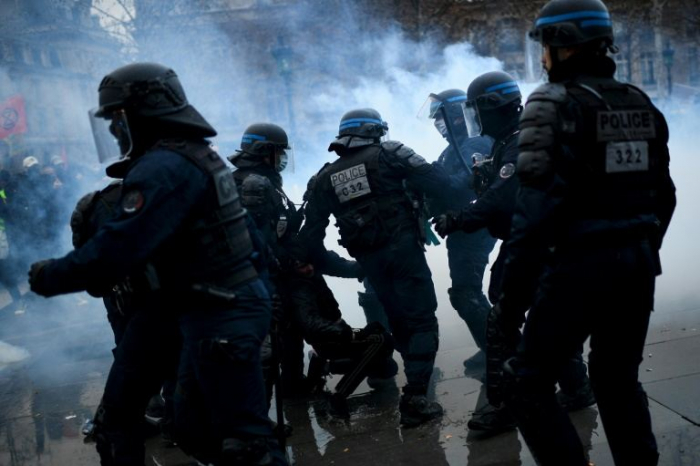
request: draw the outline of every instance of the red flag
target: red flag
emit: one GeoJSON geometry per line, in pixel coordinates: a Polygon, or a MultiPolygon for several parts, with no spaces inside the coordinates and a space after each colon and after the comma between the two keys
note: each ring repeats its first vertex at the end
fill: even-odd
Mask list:
{"type": "Polygon", "coordinates": [[[24,100],[22,96],[18,95],[10,98],[0,104],[0,139],[6,138],[12,134],[23,133],[27,131],[27,126],[24,100]]]}

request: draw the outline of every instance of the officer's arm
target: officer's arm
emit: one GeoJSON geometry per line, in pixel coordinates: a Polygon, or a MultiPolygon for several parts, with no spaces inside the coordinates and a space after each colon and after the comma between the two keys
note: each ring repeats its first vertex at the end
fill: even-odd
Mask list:
{"type": "Polygon", "coordinates": [[[422,157],[416,153],[410,148],[396,141],[389,141],[382,144],[384,151],[380,162],[386,165],[388,170],[395,171],[405,177],[409,184],[431,197],[438,198],[444,196],[445,187],[450,185],[450,180],[446,170],[442,165],[434,164],[430,164],[422,157]]]}
{"type": "Polygon", "coordinates": [[[516,172],[521,185],[516,196],[515,212],[512,219],[511,234],[507,244],[509,253],[504,273],[503,284],[503,301],[504,308],[516,309],[523,312],[530,302],[546,257],[548,241],[557,217],[563,209],[564,182],[555,173],[553,161],[561,150],[556,138],[559,128],[558,106],[567,98],[564,86],[547,84],[534,91],[524,109],[520,123],[521,130],[518,141],[519,153],[516,172]]]}
{"type": "Polygon", "coordinates": [[[313,194],[309,200],[305,208],[305,222],[298,235],[298,240],[304,251],[304,255],[310,259],[312,263],[323,263],[324,260],[323,253],[326,249],[323,243],[326,233],[326,229],[330,222],[330,210],[322,196],[315,187],[313,194]]]}
{"type": "Polygon", "coordinates": [[[345,259],[334,251],[325,250],[325,252],[320,256],[321,262],[314,264],[314,265],[318,273],[331,276],[343,278],[352,278],[359,279],[363,278],[364,274],[361,267],[357,261],[345,259]]]}
{"type": "MultiPolygon", "coordinates": [[[[671,178],[669,169],[670,157],[668,150],[667,145],[663,145],[664,152],[660,161],[662,165],[661,170],[659,170],[661,179],[659,183],[658,198],[656,209],[656,214],[660,224],[660,228],[659,247],[670,223],[676,204],[676,188],[671,178]]],[[[668,129],[665,118],[657,109],[656,112],[656,117],[661,123],[661,127],[663,134],[659,136],[664,142],[668,142],[668,129]]]]}
{"type": "Polygon", "coordinates": [[[183,157],[168,151],[158,151],[150,153],[137,161],[125,180],[118,213],[115,218],[103,225],[84,246],[45,266],[41,274],[43,294],[48,296],[113,285],[132,271],[142,268],[153,252],[181,226],[194,207],[203,201],[207,185],[207,177],[183,157]]]}

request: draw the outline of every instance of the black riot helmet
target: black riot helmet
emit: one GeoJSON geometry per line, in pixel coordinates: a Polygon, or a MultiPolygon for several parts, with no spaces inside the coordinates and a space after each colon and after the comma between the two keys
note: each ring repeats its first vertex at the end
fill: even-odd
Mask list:
{"type": "Polygon", "coordinates": [[[483,74],[472,81],[467,90],[467,100],[464,104],[464,116],[469,137],[475,137],[486,134],[498,139],[503,131],[509,130],[513,119],[519,115],[521,108],[521,102],[522,96],[518,84],[512,76],[504,72],[496,71],[483,74]]]}
{"type": "Polygon", "coordinates": [[[529,35],[533,40],[552,47],[569,47],[594,42],[600,43],[603,48],[612,48],[614,40],[612,22],[608,10],[603,2],[599,0],[550,0],[541,10],[529,35]]]}
{"type": "Polygon", "coordinates": [[[467,99],[467,95],[463,90],[457,89],[449,89],[436,94],[430,94],[419,115],[426,116],[434,120],[434,124],[436,128],[444,138],[448,139],[451,144],[456,144],[456,141],[450,139],[464,138],[467,134],[462,106],[467,99]]]}
{"type": "Polygon", "coordinates": [[[122,157],[132,155],[133,150],[142,151],[159,139],[165,137],[183,136],[204,138],[216,136],[216,132],[194,107],[188,103],[184,90],[175,72],[171,69],[157,63],[134,63],[116,69],[104,77],[99,86],[99,107],[90,112],[92,126],[99,150],[110,146],[103,140],[98,140],[97,131],[100,125],[94,120],[103,119],[111,121],[109,132],[117,139],[122,157]]]}
{"type": "Polygon", "coordinates": [[[353,136],[378,140],[388,132],[388,125],[382,118],[378,111],[371,108],[363,108],[349,111],[342,116],[339,126],[339,131],[338,138],[346,136],[353,136]]]}
{"type": "Polygon", "coordinates": [[[284,129],[277,125],[270,123],[256,123],[247,127],[242,136],[240,149],[233,155],[229,159],[233,165],[239,168],[255,166],[266,162],[280,172],[286,167],[290,159],[291,153],[291,148],[287,134],[284,129]]]}

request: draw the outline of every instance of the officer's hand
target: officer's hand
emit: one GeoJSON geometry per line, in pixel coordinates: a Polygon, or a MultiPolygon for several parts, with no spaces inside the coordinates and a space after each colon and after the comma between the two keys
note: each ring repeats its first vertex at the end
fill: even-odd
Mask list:
{"type": "Polygon", "coordinates": [[[48,290],[43,286],[42,273],[46,265],[54,261],[52,258],[47,260],[39,261],[32,264],[28,273],[29,279],[30,289],[35,293],[44,296],[48,296],[48,290]]]}
{"type": "Polygon", "coordinates": [[[437,233],[443,238],[455,231],[459,230],[459,222],[460,224],[459,214],[451,211],[449,211],[446,213],[433,218],[432,222],[437,233]]]}

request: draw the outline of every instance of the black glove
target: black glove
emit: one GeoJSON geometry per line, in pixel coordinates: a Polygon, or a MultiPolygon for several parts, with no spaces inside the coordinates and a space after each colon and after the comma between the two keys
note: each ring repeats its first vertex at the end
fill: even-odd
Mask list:
{"type": "Polygon", "coordinates": [[[35,293],[44,296],[48,296],[48,290],[43,286],[42,273],[44,270],[45,266],[54,261],[53,259],[49,259],[36,262],[32,264],[28,273],[29,279],[30,289],[35,293]]]}
{"type": "Polygon", "coordinates": [[[355,330],[354,335],[354,339],[360,341],[371,339],[372,336],[377,336],[385,334],[386,330],[382,324],[375,321],[371,322],[361,329],[355,330]]]}
{"type": "Polygon", "coordinates": [[[444,214],[437,216],[432,219],[432,223],[437,233],[443,238],[444,238],[451,233],[459,230],[461,222],[460,214],[452,211],[449,211],[444,214]]]}

